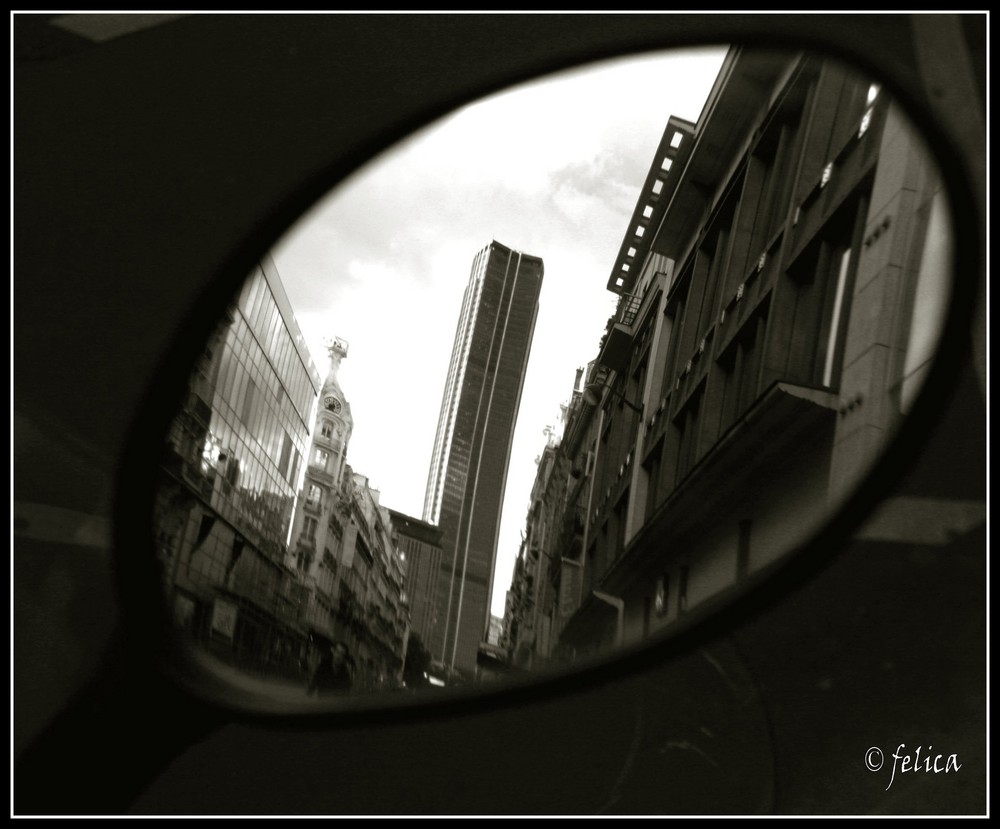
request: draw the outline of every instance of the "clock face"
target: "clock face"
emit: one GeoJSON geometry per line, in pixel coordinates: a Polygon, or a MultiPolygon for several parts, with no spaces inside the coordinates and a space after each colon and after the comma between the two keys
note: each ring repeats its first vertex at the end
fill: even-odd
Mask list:
{"type": "Polygon", "coordinates": [[[324,402],[327,409],[335,413],[339,413],[341,410],[341,402],[335,397],[330,396],[325,398],[324,402]]]}

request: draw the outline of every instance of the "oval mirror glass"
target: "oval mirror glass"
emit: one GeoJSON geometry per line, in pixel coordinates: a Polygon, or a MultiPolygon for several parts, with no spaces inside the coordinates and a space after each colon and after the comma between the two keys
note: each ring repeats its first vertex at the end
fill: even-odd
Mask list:
{"type": "Polygon", "coordinates": [[[873,80],[822,56],[732,48],[620,60],[529,84],[460,110],[394,148],[347,180],[262,256],[204,348],[166,442],[153,525],[169,616],[193,654],[232,686],[292,707],[390,692],[409,695],[568,669],[671,634],[801,547],[850,495],[906,417],[932,358],[950,291],[950,221],[940,174],[898,105],[873,80]]]}

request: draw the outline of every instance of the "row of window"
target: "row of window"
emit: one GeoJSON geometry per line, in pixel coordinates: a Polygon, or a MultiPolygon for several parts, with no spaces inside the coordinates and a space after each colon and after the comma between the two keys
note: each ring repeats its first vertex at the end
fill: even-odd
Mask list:
{"type": "Polygon", "coordinates": [[[298,455],[302,454],[307,431],[299,420],[283,387],[275,381],[274,372],[254,340],[240,338],[242,324],[237,322],[220,356],[219,379],[213,404],[216,411],[228,415],[224,418],[231,424],[242,424],[243,437],[248,441],[253,440],[260,446],[257,454],[266,455],[282,467],[279,475],[294,485],[295,479],[287,459],[283,457],[289,440],[298,455]]]}
{"type": "Polygon", "coordinates": [[[174,583],[200,590],[207,588],[222,588],[246,597],[265,610],[273,611],[279,608],[283,574],[278,567],[224,521],[212,514],[194,511],[182,535],[174,583]]]}
{"type": "MultiPolygon", "coordinates": [[[[872,185],[861,162],[848,186],[854,188],[801,252],[781,239],[794,215],[793,190],[797,165],[813,187],[808,162],[851,154],[865,160],[868,147],[857,148],[855,129],[877,94],[866,81],[826,67],[818,74],[803,71],[791,79],[781,93],[756,142],[724,190],[701,233],[678,268],[668,296],[663,376],[653,383],[665,415],[657,428],[648,428],[643,458],[649,478],[644,514],[648,517],[686,476],[706,452],[749,409],[761,392],[777,380],[836,390],[855,262],[851,254],[867,210],[867,190],[872,185]],[[806,129],[802,117],[807,110],[813,114],[806,129]]],[[[640,373],[634,394],[645,391],[645,358],[631,373],[640,373]]]]}
{"type": "MultiPolygon", "coordinates": [[[[879,89],[841,69],[806,60],[792,73],[753,132],[752,143],[724,180],[710,186],[716,193],[697,234],[671,242],[678,252],[663,315],[634,334],[630,364],[616,375],[604,407],[591,422],[592,444],[578,455],[597,458],[591,481],[583,595],[598,587],[625,547],[630,498],[642,499],[634,512],[640,527],[776,380],[836,392],[840,380],[854,278],[881,137],[872,127],[886,116],[875,107],[879,89]],[[635,454],[642,463],[638,476],[627,472],[635,454]],[[629,410],[646,401],[641,417],[629,410]]],[[[647,633],[652,617],[669,613],[671,580],[665,572],[644,599],[647,633]]],[[[738,579],[749,569],[749,522],[740,525],[736,554],[738,579]]],[[[680,610],[685,609],[689,572],[686,565],[674,576],[680,610]]]]}
{"type": "Polygon", "coordinates": [[[272,294],[262,270],[258,267],[245,282],[237,304],[263,350],[283,384],[303,423],[307,423],[317,389],[291,338],[284,320],[272,294]]]}

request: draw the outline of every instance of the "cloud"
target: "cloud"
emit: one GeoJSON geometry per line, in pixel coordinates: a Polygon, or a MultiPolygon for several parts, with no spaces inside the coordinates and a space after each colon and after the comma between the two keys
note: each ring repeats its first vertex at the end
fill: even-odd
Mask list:
{"type": "Polygon", "coordinates": [[[380,156],[319,203],[275,249],[274,257],[299,322],[322,373],[326,370],[321,338],[338,334],[351,343],[339,377],[356,421],[347,461],[382,491],[382,504],[419,516],[456,321],[473,256],[493,239],[544,259],[545,272],[536,329],[515,437],[497,567],[494,612],[501,612],[535,471],[534,460],[545,444],[544,428],[555,423],[559,404],[569,398],[576,369],[596,356],[597,345],[616,298],[604,288],[654,152],[670,114],[696,121],[724,53],[713,49],[683,59],[659,56],[615,62],[506,92],[459,111],[380,156]]]}

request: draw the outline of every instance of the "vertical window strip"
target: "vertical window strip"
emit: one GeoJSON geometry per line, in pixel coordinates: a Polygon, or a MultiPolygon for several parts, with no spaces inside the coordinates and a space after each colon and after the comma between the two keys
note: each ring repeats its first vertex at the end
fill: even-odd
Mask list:
{"type": "Polygon", "coordinates": [[[842,253],[837,282],[826,353],[822,382],[823,387],[832,387],[833,373],[844,294],[851,253],[850,247],[842,253]]]}

